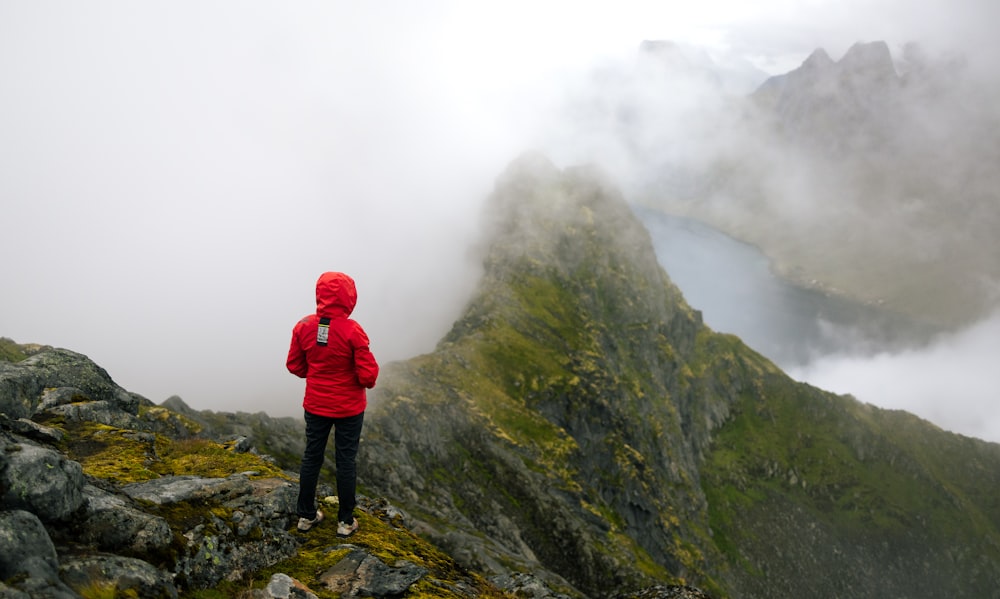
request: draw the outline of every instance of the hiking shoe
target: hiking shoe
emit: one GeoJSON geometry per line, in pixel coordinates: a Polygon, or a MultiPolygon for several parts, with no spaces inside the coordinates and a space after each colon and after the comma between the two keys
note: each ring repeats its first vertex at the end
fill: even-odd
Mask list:
{"type": "Polygon", "coordinates": [[[314,519],[299,518],[297,529],[301,532],[306,532],[323,521],[324,517],[322,511],[318,510],[314,519]]]}
{"type": "Polygon", "coordinates": [[[345,538],[349,537],[355,533],[359,526],[357,519],[353,518],[351,523],[342,522],[338,522],[337,536],[341,538],[345,538]]]}

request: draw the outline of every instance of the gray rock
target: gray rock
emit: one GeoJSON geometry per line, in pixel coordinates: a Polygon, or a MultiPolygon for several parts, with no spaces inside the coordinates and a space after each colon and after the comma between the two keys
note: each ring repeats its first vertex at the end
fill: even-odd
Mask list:
{"type": "Polygon", "coordinates": [[[294,579],[283,573],[278,573],[273,575],[265,589],[256,589],[250,593],[250,599],[315,599],[318,597],[298,580],[294,579]]]}
{"type": "Polygon", "coordinates": [[[491,577],[489,581],[499,588],[515,596],[527,599],[569,599],[568,595],[553,591],[544,581],[533,575],[526,573],[510,573],[491,577]]]}
{"type": "MultiPolygon", "coordinates": [[[[47,349],[16,363],[0,362],[0,411],[13,418],[30,418],[38,411],[45,389],[72,388],[79,391],[78,400],[107,401],[124,411],[133,414],[137,414],[139,399],[118,386],[103,368],[98,366],[85,356],[65,349],[47,349]]],[[[49,397],[48,401],[55,403],[66,398],[49,397]]]]}
{"type": "Polygon", "coordinates": [[[214,498],[222,502],[229,498],[247,494],[252,491],[252,486],[247,476],[243,474],[237,474],[226,478],[208,478],[193,476],[168,476],[152,480],[125,485],[120,489],[134,499],[148,501],[160,505],[192,500],[214,498]]]}
{"type": "Polygon", "coordinates": [[[166,548],[172,541],[172,532],[166,520],[133,507],[124,498],[105,491],[91,485],[86,485],[83,490],[86,501],[85,514],[79,525],[78,541],[95,545],[100,549],[110,551],[126,551],[141,556],[166,548]]]}
{"type": "Polygon", "coordinates": [[[65,559],[59,570],[63,581],[71,587],[80,588],[91,586],[113,588],[115,597],[124,597],[133,596],[151,599],[177,599],[178,592],[171,575],[140,559],[118,556],[106,556],[102,555],[65,559]]]}
{"type": "Polygon", "coordinates": [[[238,453],[247,453],[254,449],[253,441],[250,437],[243,435],[237,435],[232,438],[227,440],[223,440],[223,443],[230,447],[234,451],[238,453]]]}
{"type": "Polygon", "coordinates": [[[9,579],[17,575],[39,576],[48,573],[54,575],[58,567],[58,561],[55,547],[38,517],[29,512],[20,510],[0,511],[0,579],[9,579]]]}
{"type": "Polygon", "coordinates": [[[39,394],[43,388],[39,381],[18,363],[0,361],[0,411],[12,418],[27,418],[34,414],[39,394]]]}
{"type": "MultiPolygon", "coordinates": [[[[296,555],[301,540],[287,531],[294,518],[294,503],[298,488],[281,479],[268,479],[249,481],[245,475],[235,475],[226,479],[197,479],[198,485],[193,491],[189,488],[191,480],[177,481],[183,484],[167,490],[170,499],[191,498],[194,508],[206,501],[219,504],[231,512],[229,517],[218,511],[204,510],[198,524],[181,533],[188,540],[173,566],[179,582],[189,588],[214,588],[221,580],[235,580],[296,555]]],[[[147,487],[144,491],[152,491],[155,487],[147,487]]]]}
{"type": "Polygon", "coordinates": [[[413,584],[417,582],[428,573],[426,569],[402,559],[393,566],[388,566],[375,556],[356,548],[339,562],[319,576],[319,580],[326,588],[343,596],[350,597],[365,596],[378,597],[397,596],[402,594],[413,584]]]}
{"type": "Polygon", "coordinates": [[[54,521],[63,519],[78,509],[83,503],[82,489],[85,482],[80,464],[70,460],[53,450],[25,443],[7,445],[4,449],[7,465],[0,473],[0,505],[9,509],[22,509],[32,512],[44,521],[54,521]]]}
{"type": "Polygon", "coordinates": [[[287,531],[264,524],[253,528],[253,534],[238,535],[234,529],[238,527],[215,516],[207,515],[204,523],[183,534],[189,540],[183,554],[176,560],[175,571],[189,588],[213,588],[222,580],[236,581],[254,572],[296,555],[299,547],[299,540],[287,531]]]}
{"type": "Polygon", "coordinates": [[[143,423],[133,414],[124,410],[116,403],[104,400],[90,401],[60,405],[49,408],[44,412],[61,416],[69,423],[95,422],[121,429],[137,430],[143,428],[143,423]]]}
{"type": "Polygon", "coordinates": [[[2,582],[0,582],[0,598],[5,599],[32,599],[30,595],[23,591],[6,585],[2,582]]]}
{"type": "Polygon", "coordinates": [[[93,401],[84,391],[75,387],[51,387],[43,390],[39,397],[38,410],[44,410],[59,406],[67,405],[83,401],[93,401]]]}
{"type": "Polygon", "coordinates": [[[63,440],[65,435],[61,430],[45,426],[24,418],[11,419],[5,414],[0,413],[0,429],[4,429],[21,436],[46,444],[56,444],[63,440]]]}
{"type": "Polygon", "coordinates": [[[683,585],[657,585],[634,592],[615,595],[613,599],[713,599],[709,595],[694,587],[683,585]]]}
{"type": "Polygon", "coordinates": [[[14,587],[4,591],[3,597],[42,597],[58,599],[78,597],[58,578],[58,560],[55,547],[38,517],[31,513],[21,510],[0,511],[0,580],[8,581],[14,587]]]}

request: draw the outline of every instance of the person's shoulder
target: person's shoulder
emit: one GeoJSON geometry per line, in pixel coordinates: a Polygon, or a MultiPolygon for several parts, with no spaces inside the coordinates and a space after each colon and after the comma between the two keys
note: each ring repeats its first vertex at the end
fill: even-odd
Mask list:
{"type": "Polygon", "coordinates": [[[367,340],[367,333],[360,323],[352,319],[348,319],[349,325],[354,332],[354,333],[362,335],[367,340]]]}
{"type": "Polygon", "coordinates": [[[311,314],[303,317],[298,321],[297,325],[301,325],[308,324],[319,319],[316,314],[311,314]]]}

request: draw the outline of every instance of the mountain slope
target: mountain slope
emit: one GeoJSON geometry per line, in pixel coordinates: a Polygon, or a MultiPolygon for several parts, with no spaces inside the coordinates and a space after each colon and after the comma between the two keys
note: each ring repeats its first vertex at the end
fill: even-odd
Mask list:
{"type": "Polygon", "coordinates": [[[690,380],[674,386],[681,363],[672,356],[694,352],[699,322],[648,251],[649,238],[622,201],[608,201],[609,188],[585,173],[562,175],[539,157],[527,157],[511,168],[495,199],[501,212],[480,293],[434,354],[411,361],[399,371],[388,371],[375,396],[364,454],[374,461],[363,468],[380,492],[405,497],[413,489],[432,491],[413,498],[420,511],[475,525],[509,559],[542,562],[587,592],[636,584],[650,576],[661,580],[690,573],[703,580],[704,560],[687,539],[706,536],[705,502],[696,478],[697,437],[682,434],[681,427],[704,428],[693,402],[666,400],[673,392],[682,397],[692,393],[690,380]]]}
{"type": "Polygon", "coordinates": [[[936,588],[949,577],[955,596],[982,596],[983,584],[999,574],[997,506],[988,491],[1000,489],[996,476],[975,476],[982,468],[996,472],[1000,457],[996,446],[947,434],[908,415],[890,413],[795,382],[735,338],[708,330],[658,266],[648,237],[618,193],[589,169],[557,170],[542,157],[527,156],[515,162],[499,180],[491,202],[491,239],[479,292],[435,352],[386,369],[370,408],[361,469],[364,486],[403,504],[424,523],[426,533],[480,570],[526,569],[548,573],[551,584],[565,583],[593,597],[661,581],[693,583],[720,596],[772,596],[775,585],[791,595],[877,597],[896,588],[936,588]],[[888,559],[896,549],[904,550],[887,575],[867,565],[872,557],[888,559]],[[976,547],[976,559],[954,554],[957,547],[976,547]],[[928,573],[925,562],[940,566],[928,573]]]}

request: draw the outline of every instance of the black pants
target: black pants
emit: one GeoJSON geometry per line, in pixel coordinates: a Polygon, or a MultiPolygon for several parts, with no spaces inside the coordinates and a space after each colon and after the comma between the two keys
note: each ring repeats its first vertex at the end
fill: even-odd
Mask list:
{"type": "Polygon", "coordinates": [[[356,503],[356,459],[364,417],[364,413],[344,418],[334,418],[318,416],[305,411],[306,435],[306,443],[300,471],[300,489],[297,504],[297,516],[313,520],[316,516],[315,496],[319,473],[323,462],[330,429],[334,428],[334,439],[337,491],[339,499],[338,521],[350,523],[353,519],[353,513],[356,503]]]}

